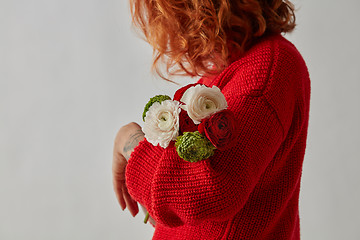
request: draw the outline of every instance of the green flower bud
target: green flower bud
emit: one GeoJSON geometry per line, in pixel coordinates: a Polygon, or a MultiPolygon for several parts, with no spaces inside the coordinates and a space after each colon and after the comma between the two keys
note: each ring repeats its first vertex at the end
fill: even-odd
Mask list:
{"type": "Polygon", "coordinates": [[[166,95],[157,95],[153,97],[149,100],[149,101],[145,106],[144,111],[142,117],[144,122],[145,120],[146,114],[149,109],[152,105],[153,103],[157,102],[161,103],[163,101],[167,100],[171,100],[171,97],[170,97],[166,95]]]}
{"type": "Polygon", "coordinates": [[[181,136],[177,137],[175,144],[176,150],[180,157],[185,160],[191,162],[196,162],[208,158],[214,154],[214,150],[216,149],[208,139],[203,135],[197,131],[193,132],[186,132],[181,136]]]}

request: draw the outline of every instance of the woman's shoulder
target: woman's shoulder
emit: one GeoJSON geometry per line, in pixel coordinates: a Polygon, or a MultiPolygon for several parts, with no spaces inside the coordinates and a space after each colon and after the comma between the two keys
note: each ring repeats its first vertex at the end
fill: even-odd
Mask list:
{"type": "Polygon", "coordinates": [[[283,88],[284,85],[291,86],[292,76],[294,74],[307,75],[307,69],[304,61],[301,55],[295,46],[281,35],[279,34],[264,38],[250,48],[243,56],[231,63],[231,65],[220,74],[213,82],[214,85],[217,85],[223,90],[224,94],[231,96],[238,95],[247,95],[256,96],[263,95],[269,87],[276,88],[283,88]]]}
{"type": "MultiPolygon", "coordinates": [[[[310,80],[308,71],[302,56],[293,44],[280,35],[265,39],[252,47],[245,55],[234,62],[214,81],[214,85],[220,86],[227,100],[242,98],[261,97],[276,114],[286,131],[290,125],[296,104],[297,104],[303,115],[307,114],[308,110],[310,90],[310,80]]],[[[301,116],[303,122],[305,117],[301,116]]]]}
{"type": "Polygon", "coordinates": [[[280,34],[274,34],[276,35],[271,35],[263,38],[257,41],[244,55],[239,57],[235,62],[246,62],[253,65],[253,66],[257,64],[263,65],[269,63],[273,63],[277,60],[282,60],[295,61],[295,63],[300,63],[303,59],[296,46],[283,36],[280,34]]]}

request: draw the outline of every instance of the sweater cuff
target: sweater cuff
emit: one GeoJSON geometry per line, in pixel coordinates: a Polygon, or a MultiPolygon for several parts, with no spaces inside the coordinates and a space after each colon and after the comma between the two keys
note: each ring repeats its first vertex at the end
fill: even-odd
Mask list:
{"type": "Polygon", "coordinates": [[[129,193],[133,199],[141,204],[148,209],[151,200],[150,195],[151,186],[154,172],[160,158],[164,149],[159,146],[155,146],[150,143],[145,139],[136,146],[131,154],[126,167],[125,175],[127,188],[129,193]]]}

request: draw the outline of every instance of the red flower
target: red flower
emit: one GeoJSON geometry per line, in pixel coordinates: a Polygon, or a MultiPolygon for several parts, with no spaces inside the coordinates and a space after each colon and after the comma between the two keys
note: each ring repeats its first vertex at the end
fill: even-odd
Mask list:
{"type": "Polygon", "coordinates": [[[204,119],[201,122],[198,127],[198,131],[206,136],[217,149],[222,150],[232,147],[235,142],[236,144],[236,140],[238,133],[235,124],[235,117],[232,111],[226,109],[212,115],[210,118],[204,119]]]}
{"type": "Polygon", "coordinates": [[[193,121],[188,115],[186,111],[182,109],[179,115],[179,125],[180,135],[181,135],[185,132],[193,132],[197,130],[197,126],[195,125],[193,121]]]}

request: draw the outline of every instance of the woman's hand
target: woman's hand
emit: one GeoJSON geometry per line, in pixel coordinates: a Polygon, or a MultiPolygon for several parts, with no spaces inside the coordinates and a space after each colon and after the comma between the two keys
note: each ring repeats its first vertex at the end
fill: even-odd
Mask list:
{"type": "Polygon", "coordinates": [[[123,211],[127,207],[134,218],[139,211],[137,202],[131,198],[128,192],[125,182],[125,169],[129,158],[131,153],[140,141],[144,139],[144,134],[142,131],[140,126],[136,123],[132,122],[120,128],[117,134],[114,142],[113,157],[112,167],[113,179],[113,185],[116,196],[120,205],[123,211]]]}

